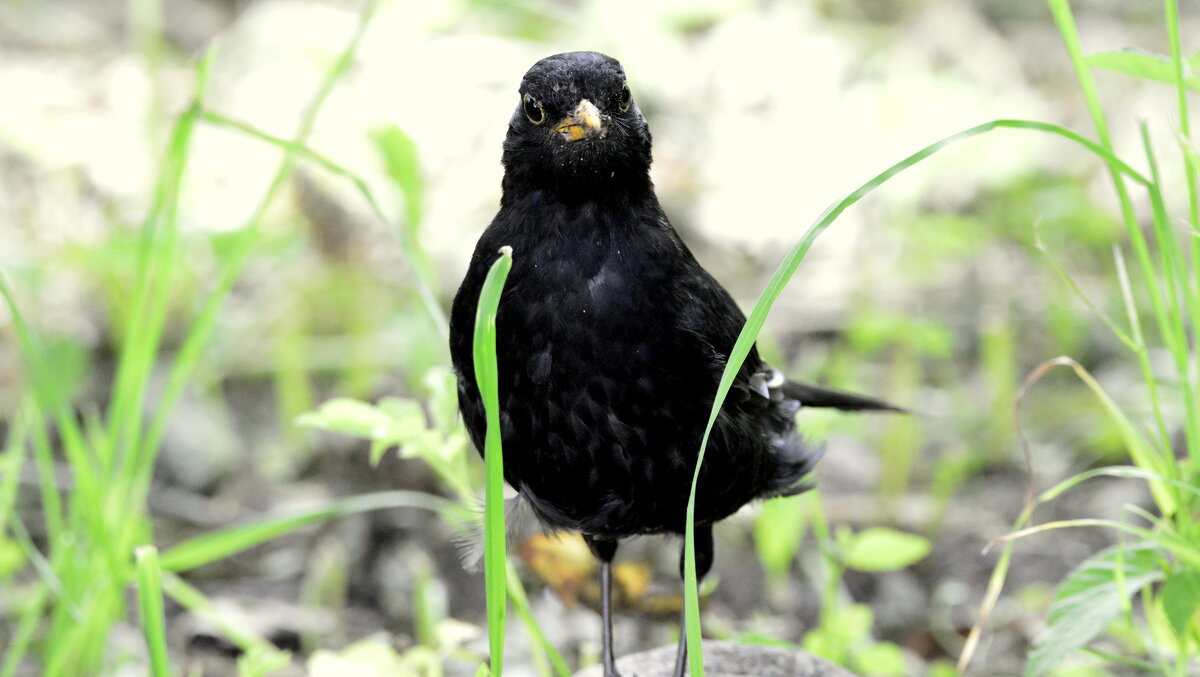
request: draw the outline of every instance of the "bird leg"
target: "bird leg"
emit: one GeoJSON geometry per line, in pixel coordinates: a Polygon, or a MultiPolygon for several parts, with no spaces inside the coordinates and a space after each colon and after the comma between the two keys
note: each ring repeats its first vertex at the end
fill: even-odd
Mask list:
{"type": "Polygon", "coordinates": [[[602,661],[604,677],[621,677],[616,668],[613,647],[612,617],[611,580],[611,564],[617,548],[617,541],[601,540],[585,535],[584,539],[592,553],[600,562],[601,604],[602,626],[602,661]]]}
{"type": "MultiPolygon", "coordinates": [[[[696,527],[694,533],[697,585],[711,569],[714,558],[714,545],[711,525],[696,527]]],[[[684,677],[687,670],[687,661],[686,605],[681,614],[680,627],[680,638],[672,677],[684,677]]],[[[681,548],[680,563],[680,576],[682,581],[684,574],[686,542],[681,548]]]]}
{"type": "Polygon", "coordinates": [[[680,635],[676,657],[673,673],[673,677],[684,677],[687,664],[687,647],[686,624],[686,609],[681,612],[680,623],[680,635]]]}

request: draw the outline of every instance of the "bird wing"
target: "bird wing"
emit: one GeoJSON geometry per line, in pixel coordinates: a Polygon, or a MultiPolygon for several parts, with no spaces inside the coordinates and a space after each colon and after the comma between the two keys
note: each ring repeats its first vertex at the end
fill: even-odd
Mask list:
{"type": "MultiPolygon", "coordinates": [[[[907,413],[904,409],[878,399],[834,389],[788,380],[779,371],[762,361],[756,347],[752,347],[733,384],[730,396],[732,402],[756,407],[771,401],[793,400],[805,407],[828,408],[851,411],[884,411],[907,413]]],[[[688,252],[689,271],[681,278],[684,297],[689,305],[680,316],[681,328],[688,333],[699,337],[711,347],[713,358],[712,366],[719,381],[729,355],[745,323],[745,317],[731,296],[688,252]]]]}
{"type": "MultiPolygon", "coordinates": [[[[708,358],[708,366],[716,383],[724,372],[728,358],[745,323],[745,317],[729,293],[705,270],[684,247],[686,272],[678,277],[678,297],[684,301],[678,316],[678,323],[685,336],[690,336],[699,341],[708,358]]],[[[781,374],[762,361],[756,347],[752,347],[736,376],[730,394],[730,402],[739,405],[750,404],[753,409],[779,399],[779,394],[771,395],[784,381],[781,374]]]]}

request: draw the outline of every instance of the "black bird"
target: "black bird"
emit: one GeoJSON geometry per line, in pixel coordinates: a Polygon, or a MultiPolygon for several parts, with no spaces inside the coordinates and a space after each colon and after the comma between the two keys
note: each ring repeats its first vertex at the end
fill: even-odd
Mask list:
{"type": "MultiPolygon", "coordinates": [[[[610,566],[620,539],[641,534],[684,532],[686,506],[699,448],[719,379],[745,318],[727,291],[699,264],[667,220],[650,181],[651,137],[618,61],[595,52],[573,52],[546,57],[525,73],[503,147],[503,191],[499,211],[480,239],[452,308],[450,342],[462,414],[477,449],[483,450],[485,416],[473,369],[472,344],[476,306],[484,277],[501,246],[512,246],[513,262],[497,315],[497,353],[505,478],[549,529],[580,531],[601,565],[604,675],[615,677],[611,627],[610,566]]],[[[801,406],[894,410],[878,400],[787,381],[752,349],[715,424],[698,485],[695,525],[697,575],[703,577],[713,562],[712,525],[754,499],[797,494],[807,488],[804,478],[820,456],[797,435],[793,418],[801,406]]],[[[682,631],[675,673],[683,675],[686,646],[682,631]]]]}

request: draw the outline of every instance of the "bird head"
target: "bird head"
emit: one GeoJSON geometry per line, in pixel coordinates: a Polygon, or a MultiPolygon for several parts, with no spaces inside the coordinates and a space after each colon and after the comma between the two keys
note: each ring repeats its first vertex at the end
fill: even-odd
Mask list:
{"type": "Polygon", "coordinates": [[[531,183],[533,188],[564,187],[577,190],[591,187],[605,189],[628,182],[640,184],[647,180],[650,158],[650,134],[627,83],[623,69],[616,59],[594,52],[569,52],[548,57],[537,62],[525,75],[520,84],[518,105],[510,121],[504,148],[503,163],[510,178],[531,183]]]}

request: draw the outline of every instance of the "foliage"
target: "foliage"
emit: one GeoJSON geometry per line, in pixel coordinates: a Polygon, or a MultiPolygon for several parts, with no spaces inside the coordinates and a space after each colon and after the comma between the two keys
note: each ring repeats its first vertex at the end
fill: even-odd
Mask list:
{"type": "MultiPolygon", "coordinates": [[[[1073,65],[1107,162],[1137,266],[1135,276],[1127,273],[1121,249],[1113,248],[1128,324],[1104,317],[1105,322],[1138,360],[1149,397],[1151,420],[1140,427],[1079,363],[1066,358],[1050,361],[1031,374],[1026,389],[1055,365],[1070,366],[1101,402],[1137,468],[1108,468],[1082,473],[1059,484],[1028,504],[1016,526],[1025,527],[1035,506],[1090,478],[1106,474],[1147,480],[1159,512],[1157,516],[1135,506],[1124,507],[1131,519],[1145,523],[1147,527],[1096,520],[1070,520],[1018,530],[1004,540],[1064,527],[1104,524],[1132,538],[1083,562],[1059,586],[1044,632],[1037,638],[1026,667],[1026,676],[1044,675],[1060,659],[1107,633],[1141,638],[1132,647],[1125,643],[1126,655],[1089,650],[1109,661],[1167,675],[1183,675],[1194,669],[1200,636],[1190,621],[1200,603],[1193,586],[1200,564],[1196,516],[1200,503],[1200,381],[1197,325],[1200,321],[1200,247],[1196,236],[1200,221],[1200,198],[1196,183],[1196,158],[1190,135],[1186,91],[1193,86],[1188,62],[1181,53],[1178,8],[1174,0],[1165,0],[1165,20],[1172,53],[1166,57],[1131,51],[1085,56],[1067,0],[1048,0],[1073,65]],[[1168,215],[1163,179],[1145,122],[1140,130],[1149,177],[1124,170],[1115,156],[1106,118],[1089,68],[1107,68],[1138,77],[1173,84],[1177,94],[1179,125],[1178,142],[1187,192],[1188,218],[1181,229],[1168,215]],[[1145,189],[1149,198],[1150,238],[1138,219],[1125,182],[1131,179],[1145,189]],[[1171,357],[1173,385],[1152,369],[1147,356],[1156,338],[1171,357]],[[1172,419],[1169,400],[1182,400],[1182,420],[1172,419]],[[1182,430],[1183,450],[1178,454],[1171,440],[1172,430],[1182,430]],[[1143,328],[1143,316],[1153,319],[1150,332],[1143,328]],[[1141,616],[1134,615],[1135,599],[1141,599],[1141,616]]],[[[1008,543],[984,605],[984,617],[998,594],[1012,552],[1008,543]]],[[[968,663],[981,627],[977,624],[959,667],[968,663]]]]}
{"type": "MultiPolygon", "coordinates": [[[[485,476],[457,419],[454,376],[444,365],[445,320],[433,268],[420,244],[427,200],[417,143],[395,124],[376,128],[369,137],[402,207],[386,214],[363,175],[308,146],[307,137],[329,93],[348,73],[375,8],[369,1],[354,36],[328,68],[294,135],[279,137],[210,107],[206,89],[212,54],[198,60],[194,95],[173,122],[157,109],[151,132],[166,143],[151,204],[138,228],[117,229],[101,244],[64,248],[49,265],[82,270],[96,289],[115,348],[112,388],[94,403],[81,392],[94,358],[82,344],[41,330],[20,293],[47,272],[6,270],[0,281],[30,384],[16,413],[7,421],[0,465],[0,583],[7,643],[0,658],[0,677],[37,665],[45,675],[110,673],[122,660],[109,636],[118,625],[136,621],[144,636],[146,672],[171,675],[163,599],[215,624],[241,651],[241,675],[268,675],[292,663],[292,657],[223,614],[182,576],[193,569],[339,516],[391,508],[430,510],[470,537],[471,511],[485,481],[492,674],[498,674],[507,627],[497,610],[507,605],[530,637],[538,673],[565,676],[570,670],[537,625],[516,570],[503,560],[495,453],[485,476]],[[217,390],[209,366],[221,320],[254,255],[297,249],[298,234],[271,232],[270,213],[300,160],[351,186],[375,218],[394,227],[414,285],[389,306],[375,304],[390,293],[348,265],[303,281],[296,308],[268,330],[270,359],[251,366],[272,379],[282,423],[297,422],[286,453],[295,454],[311,431],[330,431],[368,439],[376,466],[389,449],[427,463],[454,500],[410,492],[380,492],[335,499],[302,510],[274,513],[165,546],[146,504],[168,420],[187,393],[217,390]],[[199,127],[237,133],[279,150],[282,158],[252,217],[239,228],[219,236],[182,236],[180,198],[199,127]],[[405,394],[367,402],[380,371],[362,362],[379,323],[371,314],[403,317],[405,394]],[[44,523],[35,529],[18,509],[21,477],[32,477],[44,523]],[[347,342],[323,352],[314,337],[324,323],[345,327],[347,342]],[[312,373],[332,372],[337,396],[313,408],[325,395],[312,373]],[[214,261],[213,272],[196,265],[197,258],[214,261]]],[[[1059,126],[1030,121],[997,120],[951,135],[901,161],[831,206],[790,251],[755,307],[726,375],[733,374],[751,342],[768,351],[773,338],[756,334],[817,236],[853,203],[943,148],[973,136],[1041,132],[1087,150],[1109,168],[1122,219],[1116,223],[1075,177],[1047,177],[1037,170],[981,195],[962,214],[920,212],[896,218],[910,282],[927,283],[939,266],[1009,243],[1036,257],[1063,283],[1044,290],[1046,333],[1029,344],[1028,318],[1000,303],[979,334],[980,379],[988,400],[962,417],[963,448],[925,463],[928,435],[919,419],[892,419],[869,438],[886,470],[873,488],[884,507],[928,481],[943,510],[964,480],[1007,463],[1014,414],[1039,431],[1080,429],[1081,463],[1128,456],[1135,465],[1092,469],[1033,497],[1004,544],[980,616],[960,663],[965,671],[1014,559],[1014,541],[1064,527],[1101,527],[1122,535],[1120,544],[1083,560],[1061,583],[1030,655],[1026,674],[1104,674],[1101,665],[1124,666],[1167,675],[1189,674],[1200,646],[1200,446],[1200,247],[1195,144],[1189,128],[1188,92],[1197,91],[1200,56],[1183,54],[1175,0],[1164,2],[1169,55],[1133,50],[1084,54],[1066,1],[1049,0],[1097,131],[1094,141],[1059,126]],[[1145,126],[1137,162],[1116,151],[1090,71],[1094,68],[1169,86],[1176,91],[1175,132],[1183,182],[1160,163],[1145,126]],[[1033,509],[1098,476],[1147,483],[1156,504],[1153,513],[1129,505],[1121,522],[1081,519],[1032,526],[1033,509]],[[1080,300],[1128,351],[1146,386],[1144,402],[1110,386],[1087,358],[1098,345],[1080,300]],[[1022,406],[1032,385],[1057,366],[1067,366],[1083,383],[1082,394],[1056,389],[1051,407],[1022,406]],[[1015,377],[1030,352],[1051,346],[1077,357],[1048,362],[1021,388],[1015,377]],[[1113,276],[1112,294],[1100,299],[1090,278],[1113,276]],[[1099,401],[1090,415],[1067,415],[1089,405],[1088,396],[1099,401]],[[1186,219],[1170,212],[1186,200],[1186,219]]],[[[846,571],[892,571],[920,562],[938,536],[938,515],[917,529],[831,527],[815,494],[765,503],[753,522],[756,552],[771,580],[789,582],[806,543],[817,546],[820,618],[797,644],[865,675],[908,674],[902,648],[874,638],[875,613],[846,592],[846,571]]],[[[958,373],[965,351],[951,322],[862,305],[851,309],[846,330],[830,355],[823,375],[852,386],[863,358],[876,355],[891,365],[886,382],[900,402],[919,401],[921,385],[932,380],[958,400],[968,400],[958,373]]],[[[414,599],[418,645],[401,651],[375,640],[312,653],[306,666],[314,674],[442,674],[447,661],[484,662],[464,646],[476,629],[448,618],[434,601],[437,574],[424,572],[414,599]]],[[[469,3],[519,35],[547,38],[576,17],[548,4],[515,7],[490,1],[469,3]]],[[[165,57],[155,0],[130,2],[132,32],[148,67],[161,68],[165,57]]],[[[687,604],[693,675],[703,675],[692,551],[689,542],[687,604]]],[[[703,32],[720,24],[726,11],[709,8],[668,17],[683,32],[703,32]]],[[[810,415],[813,430],[856,425],[810,415]]],[[[929,674],[955,674],[942,661],[929,674]]]]}
{"type": "Polygon", "coordinates": [[[507,571],[506,532],[503,493],[504,477],[502,455],[496,345],[496,317],[505,280],[512,266],[512,248],[505,246],[500,249],[498,258],[490,268],[481,290],[474,324],[473,353],[477,384],[486,410],[486,429],[484,452],[487,477],[485,487],[485,572],[490,650],[490,674],[494,677],[501,676],[505,632],[507,571]]]}

